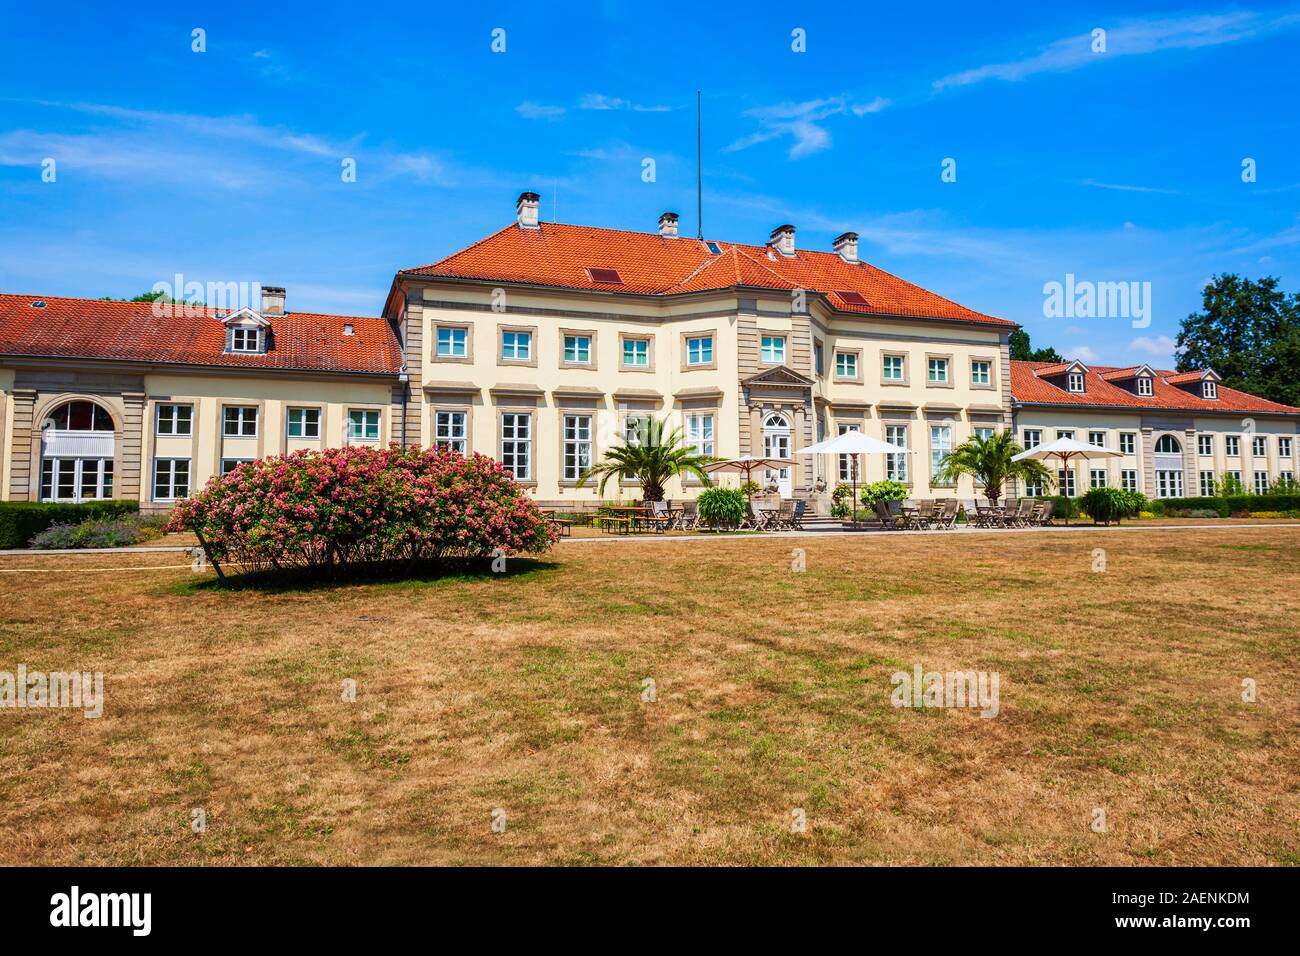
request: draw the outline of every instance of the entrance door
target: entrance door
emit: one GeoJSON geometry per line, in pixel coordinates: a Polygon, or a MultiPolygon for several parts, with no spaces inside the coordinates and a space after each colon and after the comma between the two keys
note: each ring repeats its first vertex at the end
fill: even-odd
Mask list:
{"type": "MultiPolygon", "coordinates": [[[[789,421],[780,413],[773,413],[765,419],[763,429],[763,442],[764,456],[774,458],[789,458],[791,446],[789,421]]],[[[764,470],[764,488],[774,479],[783,498],[792,498],[792,468],[787,466],[781,468],[764,470]]]]}

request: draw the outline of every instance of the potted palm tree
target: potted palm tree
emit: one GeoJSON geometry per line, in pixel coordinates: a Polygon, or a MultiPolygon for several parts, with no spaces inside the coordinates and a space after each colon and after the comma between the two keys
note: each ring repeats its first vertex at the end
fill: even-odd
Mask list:
{"type": "Polygon", "coordinates": [[[995,505],[1001,496],[1006,481],[1017,478],[1028,484],[1051,486],[1052,477],[1048,469],[1039,461],[1031,459],[1012,460],[1024,450],[1010,432],[998,431],[987,437],[972,436],[941,459],[936,477],[940,481],[956,481],[960,475],[970,475],[983,486],[985,496],[995,505]]]}
{"type": "Polygon", "coordinates": [[[685,443],[680,429],[666,430],[665,423],[646,418],[620,445],[606,451],[602,461],[591,466],[579,476],[578,485],[582,486],[594,478],[599,478],[598,490],[602,495],[609,480],[618,477],[638,480],[645,501],[663,501],[666,482],[673,477],[689,475],[699,478],[705,486],[711,483],[704,467],[718,459],[698,454],[693,447],[685,443]]]}

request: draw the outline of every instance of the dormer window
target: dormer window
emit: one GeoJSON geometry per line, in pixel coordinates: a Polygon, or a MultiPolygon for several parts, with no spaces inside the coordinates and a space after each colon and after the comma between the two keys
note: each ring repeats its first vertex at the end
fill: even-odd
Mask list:
{"type": "Polygon", "coordinates": [[[258,353],[262,351],[262,330],[257,328],[248,328],[236,327],[231,330],[231,351],[238,353],[258,353]]]}
{"type": "Polygon", "coordinates": [[[1083,393],[1085,390],[1085,377],[1083,372],[1070,372],[1067,377],[1067,383],[1068,391],[1072,393],[1083,393]]]}
{"type": "Polygon", "coordinates": [[[1153,384],[1152,379],[1148,376],[1141,376],[1136,379],[1136,391],[1139,396],[1149,397],[1153,395],[1153,384]]]}
{"type": "Polygon", "coordinates": [[[1202,390],[1203,398],[1209,400],[1217,399],[1217,383],[1207,380],[1202,383],[1202,390]]]}

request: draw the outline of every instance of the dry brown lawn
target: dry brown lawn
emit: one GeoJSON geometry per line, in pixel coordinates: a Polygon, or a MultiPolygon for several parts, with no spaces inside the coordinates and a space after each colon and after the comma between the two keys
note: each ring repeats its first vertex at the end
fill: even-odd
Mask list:
{"type": "Polygon", "coordinates": [[[107,701],[101,720],[66,711],[0,710],[0,864],[1297,864],[1300,860],[1300,640],[1300,529],[1273,527],[1217,531],[1067,532],[1003,535],[568,542],[540,562],[512,561],[508,574],[273,592],[216,590],[172,554],[5,556],[0,568],[42,571],[0,574],[0,670],[103,670],[107,701]],[[999,672],[1000,716],[983,720],[973,711],[894,709],[890,674],[923,668],[999,672]],[[1094,547],[1106,549],[1107,571],[1091,574],[1094,547]],[[1258,702],[1242,702],[1244,678],[1257,682],[1258,702]],[[793,809],[806,811],[807,832],[791,832],[793,809]],[[346,678],[358,682],[355,704],[340,699],[346,678]],[[655,680],[657,701],[642,702],[643,678],[655,680]],[[193,809],[206,811],[206,832],[191,831],[193,809]],[[806,552],[806,572],[792,571],[792,548],[806,552]],[[1106,833],[1092,831],[1095,807],[1105,810],[1106,833]],[[492,832],[495,809],[505,810],[505,833],[492,832]]]}

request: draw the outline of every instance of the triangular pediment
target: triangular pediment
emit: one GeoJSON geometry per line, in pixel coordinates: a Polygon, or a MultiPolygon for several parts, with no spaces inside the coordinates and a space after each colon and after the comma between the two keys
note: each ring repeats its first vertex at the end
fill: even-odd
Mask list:
{"type": "Polygon", "coordinates": [[[271,325],[270,321],[254,309],[247,307],[243,307],[220,318],[221,322],[228,326],[237,324],[242,325],[255,325],[261,327],[267,327],[271,325]]]}
{"type": "Polygon", "coordinates": [[[815,384],[813,380],[784,365],[778,365],[741,380],[742,385],[749,387],[757,385],[778,387],[797,388],[808,388],[815,384]]]}

